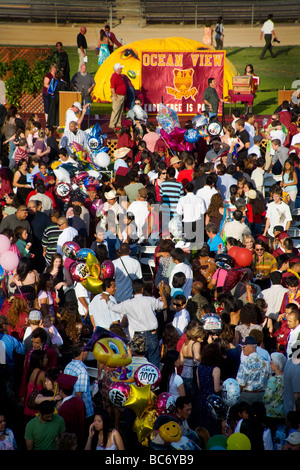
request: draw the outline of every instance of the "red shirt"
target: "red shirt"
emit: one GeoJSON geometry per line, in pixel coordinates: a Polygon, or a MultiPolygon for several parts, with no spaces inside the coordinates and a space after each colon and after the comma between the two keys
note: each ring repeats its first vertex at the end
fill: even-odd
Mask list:
{"type": "Polygon", "coordinates": [[[126,85],[122,76],[116,73],[113,73],[111,77],[110,84],[112,89],[115,89],[116,94],[119,95],[125,96],[127,91],[126,86],[126,85]]]}
{"type": "Polygon", "coordinates": [[[193,175],[194,170],[192,169],[184,169],[179,172],[177,179],[177,181],[182,183],[183,187],[187,184],[185,183],[192,181],[193,175]]]}

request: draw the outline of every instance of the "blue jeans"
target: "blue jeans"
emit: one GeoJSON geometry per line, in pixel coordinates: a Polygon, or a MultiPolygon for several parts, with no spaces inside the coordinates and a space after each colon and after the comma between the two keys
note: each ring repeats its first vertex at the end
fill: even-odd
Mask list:
{"type": "Polygon", "coordinates": [[[148,360],[148,361],[154,365],[159,368],[160,362],[160,350],[159,345],[158,336],[157,332],[154,333],[148,332],[139,333],[145,338],[146,342],[146,352],[145,356],[148,360]]]}

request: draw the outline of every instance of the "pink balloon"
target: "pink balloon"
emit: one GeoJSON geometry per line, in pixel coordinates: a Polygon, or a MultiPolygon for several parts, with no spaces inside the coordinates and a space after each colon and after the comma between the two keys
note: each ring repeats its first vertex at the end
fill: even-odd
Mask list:
{"type": "Polygon", "coordinates": [[[2,234],[0,234],[0,255],[5,252],[9,250],[11,245],[8,237],[2,234]]]}
{"type": "Polygon", "coordinates": [[[106,278],[113,278],[115,269],[114,266],[113,262],[111,260],[107,260],[103,262],[101,266],[101,273],[100,277],[102,280],[106,278]]]}
{"type": "Polygon", "coordinates": [[[18,255],[14,252],[10,251],[4,251],[0,256],[0,265],[7,271],[12,271],[17,268],[17,267],[19,263],[19,259],[18,255]]]}

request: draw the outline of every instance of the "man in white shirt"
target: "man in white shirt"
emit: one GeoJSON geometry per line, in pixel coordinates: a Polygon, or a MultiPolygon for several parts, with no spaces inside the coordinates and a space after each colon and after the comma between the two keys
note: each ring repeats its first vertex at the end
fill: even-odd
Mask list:
{"type": "Polygon", "coordinates": [[[229,201],[230,199],[230,187],[233,185],[237,185],[237,180],[230,175],[231,174],[226,173],[226,166],[222,163],[221,163],[217,165],[217,172],[218,178],[216,186],[219,190],[224,201],[229,201]]]}
{"type": "Polygon", "coordinates": [[[65,130],[60,142],[60,146],[61,148],[65,148],[67,150],[69,157],[73,152],[71,148],[70,149],[70,145],[74,142],[80,145],[84,148],[88,148],[87,143],[86,134],[80,129],[78,129],[78,125],[75,121],[71,121],[68,128],[65,128],[65,130]]]}
{"type": "Polygon", "coordinates": [[[137,230],[137,234],[139,238],[139,242],[142,242],[144,238],[143,231],[143,227],[144,227],[149,214],[147,199],[148,191],[144,187],[138,190],[138,196],[137,200],[132,202],[129,206],[127,210],[128,213],[133,213],[134,217],[135,217],[134,221],[136,225],[137,230]]]}
{"type": "Polygon", "coordinates": [[[116,301],[114,295],[116,291],[116,285],[114,279],[110,278],[106,278],[103,282],[103,292],[95,296],[91,302],[89,308],[89,313],[92,325],[95,331],[97,326],[102,327],[106,329],[110,328],[111,324],[115,323],[119,323],[120,319],[119,315],[111,310],[111,305],[116,305],[116,301]]]}
{"type": "Polygon", "coordinates": [[[115,298],[118,303],[122,302],[132,297],[132,281],[136,279],[142,279],[142,273],[141,266],[138,260],[130,256],[130,247],[128,243],[121,243],[119,251],[120,256],[113,261],[115,272],[114,276],[117,289],[116,288],[115,298]]]}
{"type": "Polygon", "coordinates": [[[264,230],[263,237],[268,235],[273,238],[273,230],[276,225],[283,226],[285,233],[289,230],[291,224],[292,218],[290,207],[282,201],[282,190],[276,187],[273,192],[273,202],[269,203],[267,207],[265,228],[264,230]]]}
{"type": "Polygon", "coordinates": [[[68,226],[68,222],[66,217],[60,217],[57,222],[58,228],[62,231],[58,238],[57,243],[57,252],[63,255],[62,247],[65,242],[69,241],[73,241],[73,240],[77,235],[78,237],[78,232],[75,228],[68,226]]]}
{"type": "Polygon", "coordinates": [[[261,153],[260,146],[263,139],[264,138],[260,135],[255,135],[253,138],[253,144],[248,150],[247,155],[254,154],[258,157],[257,158],[261,157],[261,153]]]}
{"type": "Polygon", "coordinates": [[[266,162],[264,157],[259,157],[257,160],[257,165],[256,169],[252,171],[251,176],[251,180],[254,184],[257,191],[261,193],[264,197],[265,193],[264,186],[264,182],[265,166],[266,162]]]}
{"type": "Polygon", "coordinates": [[[177,205],[176,210],[177,214],[182,218],[183,226],[183,232],[185,233],[185,237],[187,241],[194,242],[200,246],[203,244],[204,238],[204,215],[206,212],[206,206],[204,200],[193,193],[194,189],[194,186],[192,182],[189,182],[185,184],[186,195],[180,198],[177,205]]]}
{"type": "Polygon", "coordinates": [[[287,325],[290,329],[290,333],[288,339],[287,345],[286,352],[287,359],[290,359],[292,354],[292,349],[293,345],[298,341],[300,346],[300,314],[299,309],[296,309],[291,311],[292,312],[287,315],[287,325]]]}
{"type": "Polygon", "coordinates": [[[82,122],[87,110],[87,107],[91,106],[90,105],[90,103],[86,103],[82,108],[81,104],[77,101],[73,103],[73,105],[66,111],[65,120],[65,129],[69,129],[69,125],[71,121],[74,121],[79,126],[82,122]],[[80,117],[76,116],[79,112],[80,111],[82,112],[80,117]]]}
{"type": "Polygon", "coordinates": [[[217,178],[212,173],[211,175],[207,175],[206,179],[206,183],[203,188],[200,189],[195,193],[197,197],[199,197],[204,201],[205,205],[205,212],[207,212],[209,206],[213,195],[218,193],[218,191],[215,186],[216,184],[217,178]]]}
{"type": "Polygon", "coordinates": [[[278,271],[273,271],[275,272],[270,273],[271,287],[262,290],[258,296],[258,298],[262,298],[266,301],[267,307],[266,316],[276,320],[282,304],[283,298],[288,289],[282,286],[281,281],[282,283],[282,273],[278,271]]]}
{"type": "Polygon", "coordinates": [[[185,262],[185,252],[180,248],[174,248],[170,253],[172,260],[175,265],[171,272],[169,279],[169,284],[172,289],[173,285],[172,283],[174,274],[180,272],[184,273],[185,277],[186,277],[186,281],[182,289],[187,300],[191,294],[193,279],[193,271],[191,267],[185,262]]]}
{"type": "Polygon", "coordinates": [[[273,53],[272,46],[272,37],[274,36],[275,39],[278,43],[279,41],[274,30],[273,15],[274,14],[269,14],[268,17],[267,21],[265,21],[261,29],[260,40],[264,37],[265,41],[265,45],[261,53],[260,58],[261,60],[264,59],[265,53],[266,53],[268,49],[272,58],[276,57],[273,53]]]}
{"type": "Polygon", "coordinates": [[[243,235],[251,235],[251,231],[247,225],[243,222],[243,213],[239,210],[237,210],[233,212],[233,220],[231,221],[226,222],[224,226],[224,231],[225,237],[226,239],[230,237],[232,237],[242,242],[243,240],[243,235]]]}
{"type": "Polygon", "coordinates": [[[173,302],[173,306],[175,309],[175,314],[173,319],[172,324],[176,329],[180,335],[181,337],[185,332],[186,328],[190,320],[190,316],[189,313],[185,307],[186,307],[187,300],[185,296],[181,294],[180,294],[175,297],[173,302]]]}
{"type": "Polygon", "coordinates": [[[130,336],[133,337],[135,333],[138,333],[145,337],[147,350],[145,355],[149,362],[159,367],[160,363],[160,353],[157,329],[158,327],[158,323],[156,315],[156,311],[160,311],[167,308],[167,302],[164,291],[164,283],[159,284],[160,299],[144,295],[144,284],[142,279],[136,279],[132,282],[133,298],[124,301],[116,305],[111,305],[111,310],[121,315],[125,315],[128,320],[130,336]]]}

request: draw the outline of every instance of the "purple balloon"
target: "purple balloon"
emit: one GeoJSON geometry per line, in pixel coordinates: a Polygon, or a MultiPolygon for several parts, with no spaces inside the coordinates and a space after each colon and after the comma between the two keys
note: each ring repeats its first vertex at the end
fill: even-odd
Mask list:
{"type": "Polygon", "coordinates": [[[100,277],[102,280],[106,278],[113,278],[115,269],[114,266],[113,262],[111,260],[107,260],[103,262],[101,266],[101,273],[100,277]]]}

